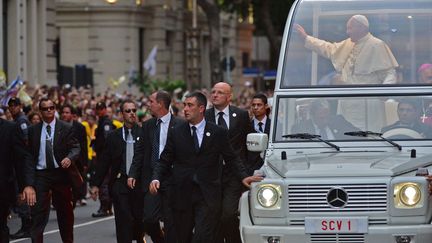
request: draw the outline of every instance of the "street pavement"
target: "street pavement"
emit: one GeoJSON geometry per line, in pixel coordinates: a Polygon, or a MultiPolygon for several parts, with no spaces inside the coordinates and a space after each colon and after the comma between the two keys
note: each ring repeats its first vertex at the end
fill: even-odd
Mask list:
{"type": "MultiPolygon", "coordinates": [[[[74,229],[74,242],[81,243],[116,243],[115,227],[114,216],[112,216],[101,218],[95,218],[91,217],[92,213],[97,211],[99,207],[99,202],[89,199],[87,206],[77,206],[74,212],[75,216],[74,229]]],[[[55,209],[50,211],[50,218],[44,233],[44,243],[57,243],[62,242],[58,228],[55,209]]],[[[21,225],[21,221],[17,216],[13,214],[11,219],[7,222],[11,233],[15,233],[21,225]]],[[[10,242],[13,243],[17,242],[28,243],[32,241],[28,238],[26,239],[11,240],[10,242]]],[[[152,242],[147,235],[146,238],[146,242],[150,243],[152,242]]]]}

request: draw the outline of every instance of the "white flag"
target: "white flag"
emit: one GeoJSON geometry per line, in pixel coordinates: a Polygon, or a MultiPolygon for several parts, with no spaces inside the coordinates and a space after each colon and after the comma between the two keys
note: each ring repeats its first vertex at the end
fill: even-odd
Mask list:
{"type": "Polygon", "coordinates": [[[156,62],[157,46],[154,46],[144,63],[143,66],[146,71],[147,71],[150,76],[152,76],[156,75],[156,62]]]}

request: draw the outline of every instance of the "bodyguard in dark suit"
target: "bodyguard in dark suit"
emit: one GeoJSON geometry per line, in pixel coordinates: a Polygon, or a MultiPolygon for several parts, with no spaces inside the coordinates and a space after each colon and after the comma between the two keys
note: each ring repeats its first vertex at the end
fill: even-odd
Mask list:
{"type": "MultiPolygon", "coordinates": [[[[253,131],[248,112],[234,106],[230,105],[232,97],[232,91],[231,86],[227,83],[221,82],[215,84],[211,92],[211,100],[214,107],[205,111],[205,117],[207,121],[213,122],[227,129],[228,129],[228,141],[240,157],[240,159],[245,162],[246,167],[250,172],[252,165],[247,162],[247,153],[246,140],[247,134],[253,131]]],[[[223,238],[228,243],[241,243],[239,228],[238,209],[239,199],[246,188],[235,177],[232,166],[224,166],[223,171],[223,201],[221,223],[219,238],[219,242],[223,242],[223,238]]]]}
{"type": "MultiPolygon", "coordinates": [[[[69,104],[66,104],[61,107],[61,120],[62,120],[72,125],[74,137],[78,142],[80,146],[80,153],[79,158],[76,163],[77,168],[83,177],[85,177],[86,170],[84,169],[88,167],[88,155],[87,140],[87,136],[85,128],[80,122],[74,120],[74,116],[77,112],[73,106],[69,104]]],[[[87,192],[87,186],[85,182],[80,188],[73,188],[74,200],[74,206],[78,200],[82,206],[82,202],[85,202],[85,196],[87,192]]]]}
{"type": "MultiPolygon", "coordinates": [[[[259,133],[266,133],[269,137],[271,119],[268,117],[269,113],[269,108],[267,102],[267,96],[262,93],[258,93],[253,96],[251,104],[251,110],[253,114],[253,117],[251,121],[251,124],[254,129],[254,132],[259,133]]],[[[253,164],[249,172],[252,173],[260,168],[263,164],[263,159],[260,152],[256,152],[248,151],[248,157],[247,161],[251,164],[253,164]]]]}
{"type": "Polygon", "coordinates": [[[230,165],[238,179],[246,185],[263,178],[257,177],[248,177],[244,166],[229,143],[227,130],[203,119],[207,101],[205,96],[197,91],[186,96],[184,103],[184,112],[187,123],[181,124],[173,128],[168,134],[167,143],[153,172],[153,180],[150,185],[150,192],[156,193],[167,174],[172,173],[174,198],[173,211],[178,243],[215,242],[215,234],[220,216],[220,211],[222,199],[222,186],[221,182],[222,172],[222,162],[219,157],[222,156],[226,164],[230,165]]]}
{"type": "Polygon", "coordinates": [[[327,100],[315,99],[309,106],[310,116],[311,118],[303,122],[296,124],[292,127],[292,133],[307,133],[316,135],[320,135],[322,139],[326,140],[341,139],[350,139],[351,137],[343,134],[347,132],[360,130],[353,125],[349,122],[341,115],[332,115],[330,111],[330,106],[327,100]]]}
{"type": "Polygon", "coordinates": [[[30,127],[29,130],[29,148],[33,156],[30,162],[33,170],[25,175],[25,185],[24,194],[26,198],[30,199],[30,203],[32,207],[31,212],[33,222],[31,232],[32,242],[38,243],[43,242],[43,232],[49,218],[51,199],[53,204],[56,209],[58,223],[61,237],[63,242],[73,242],[73,229],[74,217],[72,205],[72,180],[70,171],[76,171],[75,162],[78,158],[80,150],[78,142],[74,139],[73,134],[72,126],[55,118],[55,105],[50,99],[44,98],[40,100],[39,107],[43,122],[30,127]],[[34,196],[32,192],[33,188],[36,190],[36,201],[31,200],[34,196]]]}
{"type": "Polygon", "coordinates": [[[170,243],[176,242],[176,238],[171,210],[170,200],[172,184],[170,178],[164,178],[164,183],[161,188],[161,193],[156,195],[151,194],[148,190],[151,180],[154,167],[161,154],[164,149],[167,139],[168,131],[178,124],[184,123],[184,121],[175,117],[169,112],[169,108],[171,101],[171,96],[165,91],[160,90],[149,96],[149,109],[153,117],[145,122],[142,127],[144,137],[136,143],[134,156],[129,176],[128,183],[131,188],[134,188],[137,180],[141,182],[142,188],[144,191],[144,219],[146,232],[150,235],[158,235],[161,230],[159,224],[162,212],[162,219],[164,223],[164,234],[165,242],[170,243]]]}
{"type": "Polygon", "coordinates": [[[127,100],[122,103],[120,107],[124,122],[124,126],[113,131],[108,135],[103,153],[99,155],[99,161],[94,175],[91,181],[91,194],[93,199],[96,200],[101,185],[110,170],[109,182],[110,194],[113,200],[116,230],[117,242],[122,243],[129,243],[135,240],[138,242],[143,242],[144,234],[142,222],[142,213],[143,194],[140,187],[133,189],[128,188],[127,183],[128,174],[131,165],[134,152],[134,145],[142,139],[141,129],[137,126],[136,105],[133,101],[127,100]]]}
{"type": "Polygon", "coordinates": [[[262,93],[258,93],[253,96],[251,104],[251,109],[253,114],[253,118],[252,119],[251,124],[254,129],[255,133],[265,133],[269,136],[271,119],[268,117],[269,113],[269,109],[267,97],[266,95],[262,93]]]}
{"type": "Polygon", "coordinates": [[[14,123],[5,120],[0,118],[0,164],[0,240],[1,243],[9,242],[9,230],[7,224],[7,218],[9,214],[9,209],[16,200],[15,184],[17,179],[18,181],[19,188],[22,188],[23,173],[28,174],[28,170],[33,169],[23,165],[28,165],[28,163],[22,163],[32,159],[29,153],[25,148],[24,142],[20,135],[18,137],[18,130],[14,123]]]}
{"type": "MultiPolygon", "coordinates": [[[[116,128],[111,119],[107,115],[107,108],[105,102],[98,102],[96,105],[96,111],[98,118],[98,125],[95,132],[95,139],[93,144],[94,150],[96,153],[96,158],[92,161],[95,165],[94,168],[98,167],[99,159],[100,155],[103,153],[106,139],[109,133],[116,128]]],[[[104,181],[100,187],[99,196],[100,206],[97,212],[92,213],[92,217],[103,217],[107,216],[112,215],[112,200],[109,194],[109,189],[108,183],[110,179],[107,174],[107,176],[104,181]]]]}

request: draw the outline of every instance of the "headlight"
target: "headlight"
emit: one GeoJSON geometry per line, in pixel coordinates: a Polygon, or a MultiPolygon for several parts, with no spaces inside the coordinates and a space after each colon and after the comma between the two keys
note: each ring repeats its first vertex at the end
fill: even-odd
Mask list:
{"type": "Polygon", "coordinates": [[[395,185],[394,194],[395,202],[395,206],[398,208],[413,208],[421,206],[419,203],[421,201],[422,197],[421,188],[419,184],[410,182],[408,183],[400,183],[395,185]]]}
{"type": "Polygon", "coordinates": [[[261,185],[261,186],[258,190],[257,194],[257,198],[260,205],[265,208],[271,208],[275,206],[280,206],[281,189],[279,185],[278,185],[264,184],[266,185],[261,185]]]}

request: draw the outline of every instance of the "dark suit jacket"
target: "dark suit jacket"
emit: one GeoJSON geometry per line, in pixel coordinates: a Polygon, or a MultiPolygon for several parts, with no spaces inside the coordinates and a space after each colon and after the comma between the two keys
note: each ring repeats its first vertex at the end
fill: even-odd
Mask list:
{"type": "Polygon", "coordinates": [[[95,138],[92,142],[93,147],[95,152],[96,152],[96,156],[100,156],[97,154],[101,154],[103,152],[105,143],[105,139],[107,138],[108,134],[116,128],[112,121],[107,117],[109,116],[102,116],[104,117],[99,117],[99,119],[97,127],[95,131],[95,138]]]}
{"type": "MultiPolygon", "coordinates": [[[[56,122],[54,134],[53,149],[54,156],[58,164],[65,158],[69,158],[72,162],[70,170],[77,166],[75,164],[79,156],[80,150],[79,144],[74,137],[72,127],[71,125],[63,121],[57,119],[56,122]]],[[[29,148],[32,155],[31,166],[33,169],[31,173],[26,176],[26,185],[34,185],[35,171],[38,161],[40,142],[42,127],[43,123],[42,122],[35,125],[29,127],[29,148]]]]}
{"type": "Polygon", "coordinates": [[[82,124],[76,121],[73,121],[72,124],[73,131],[75,139],[77,140],[80,146],[80,154],[76,164],[78,169],[82,174],[84,171],[84,166],[88,166],[88,153],[87,140],[87,136],[85,128],[82,124]]]}
{"type": "MultiPolygon", "coordinates": [[[[152,147],[152,143],[154,135],[154,131],[156,128],[156,118],[152,118],[143,123],[141,130],[142,134],[142,138],[136,143],[133,160],[129,174],[129,178],[130,177],[137,179],[141,181],[143,192],[147,192],[152,177],[153,169],[151,162],[152,147]]],[[[171,116],[168,132],[172,130],[176,126],[180,124],[185,123],[185,121],[175,116],[171,116]]]]}
{"type": "MultiPolygon", "coordinates": [[[[247,157],[247,149],[246,142],[247,134],[255,131],[254,130],[250,123],[250,119],[249,115],[247,111],[234,106],[229,105],[229,126],[228,133],[229,141],[234,149],[239,155],[242,160],[247,164],[244,165],[248,166],[248,162],[246,161],[247,157]]],[[[215,112],[215,108],[211,108],[206,110],[205,115],[205,120],[211,122],[216,123],[215,112]]]]}
{"type": "MultiPolygon", "coordinates": [[[[248,167],[248,172],[249,174],[253,174],[254,170],[258,170],[262,166],[264,162],[262,158],[261,157],[261,153],[259,152],[248,151],[248,159],[247,157],[248,163],[252,166],[248,167]]],[[[270,129],[271,119],[267,117],[265,124],[264,131],[264,133],[268,135],[269,136],[270,129]]],[[[256,131],[255,128],[254,120],[252,118],[251,123],[251,125],[255,132],[259,133],[259,131],[256,131]]]]}
{"type": "Polygon", "coordinates": [[[0,118],[0,168],[0,200],[3,201],[15,202],[15,179],[17,179],[20,190],[23,186],[23,178],[24,174],[28,174],[33,168],[26,166],[31,158],[30,153],[27,151],[22,137],[18,135],[19,131],[14,123],[5,120],[0,118]]]}
{"type": "MultiPolygon", "coordinates": [[[[126,170],[126,148],[127,144],[123,138],[123,128],[118,128],[108,134],[105,144],[105,148],[103,152],[100,156],[99,160],[97,164],[95,174],[92,178],[92,180],[90,183],[91,186],[101,186],[109,170],[110,170],[110,183],[109,181],[110,188],[119,173],[126,178],[127,177],[126,170]]],[[[133,138],[136,142],[134,143],[134,147],[136,146],[137,142],[142,140],[141,128],[135,125],[132,129],[132,134],[133,138]]],[[[127,131],[125,132],[125,139],[127,135],[127,131]]]]}
{"type": "MultiPolygon", "coordinates": [[[[349,122],[341,115],[337,115],[330,118],[328,126],[336,139],[353,139],[351,138],[353,137],[344,135],[345,132],[358,131],[361,129],[355,127],[354,125],[349,122]]],[[[316,132],[313,123],[311,119],[306,120],[306,121],[296,124],[292,127],[292,133],[306,133],[315,134],[316,132]]]]}
{"type": "Polygon", "coordinates": [[[190,207],[191,203],[193,186],[199,186],[203,197],[210,208],[216,209],[221,206],[222,194],[222,186],[221,182],[222,172],[222,162],[219,157],[222,156],[225,162],[234,168],[239,181],[247,176],[246,169],[229,143],[227,143],[228,137],[227,130],[211,122],[206,122],[202,143],[198,153],[195,152],[194,144],[189,123],[184,123],[174,127],[168,134],[167,143],[158,163],[157,162],[153,174],[153,179],[162,181],[170,171],[172,172],[173,188],[173,207],[179,209],[184,209],[190,207]]]}

